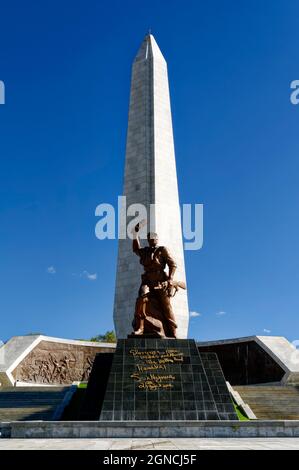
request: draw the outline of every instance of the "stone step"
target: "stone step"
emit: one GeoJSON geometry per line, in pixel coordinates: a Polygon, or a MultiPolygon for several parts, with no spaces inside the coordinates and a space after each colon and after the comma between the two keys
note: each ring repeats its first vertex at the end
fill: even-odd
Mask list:
{"type": "MultiPolygon", "coordinates": [[[[279,397],[268,396],[268,397],[267,401],[275,403],[276,402],[283,403],[286,405],[290,404],[298,404],[299,402],[297,398],[295,399],[289,398],[291,399],[286,400],[285,398],[282,399],[279,397]]],[[[266,399],[267,398],[256,397],[253,399],[249,396],[245,394],[243,394],[246,398],[250,399],[252,403],[264,403],[266,399]]]]}
{"type": "Polygon", "coordinates": [[[259,386],[254,386],[256,387],[250,386],[235,386],[233,387],[239,390],[244,391],[247,393],[249,393],[253,391],[258,392],[269,392],[267,391],[277,392],[290,393],[295,394],[299,392],[299,388],[290,386],[279,386],[268,388],[269,387],[259,386]]]}
{"type": "Polygon", "coordinates": [[[284,414],[289,414],[294,415],[299,413],[298,410],[298,408],[294,409],[285,409],[285,410],[278,407],[267,407],[269,408],[264,407],[256,408],[254,406],[254,413],[258,414],[257,415],[265,413],[273,413],[273,415],[276,413],[286,415],[284,414]]]}
{"type": "Polygon", "coordinates": [[[5,396],[13,396],[11,397],[18,396],[59,396],[64,395],[65,391],[59,391],[51,392],[47,391],[43,392],[31,392],[33,391],[25,392],[22,391],[18,392],[13,392],[9,391],[7,392],[1,392],[0,395],[0,399],[5,396]]]}
{"type": "Polygon", "coordinates": [[[39,411],[41,412],[19,413],[0,413],[0,422],[22,421],[38,421],[36,420],[45,421],[50,421],[53,415],[53,411],[49,412],[39,411]]]}
{"type": "Polygon", "coordinates": [[[8,397],[4,399],[0,399],[0,406],[1,408],[1,404],[10,403],[21,403],[40,402],[59,402],[65,396],[63,395],[60,396],[60,397],[53,398],[55,397],[32,397],[28,398],[18,397],[14,399],[15,398],[8,397]]]}
{"type": "Polygon", "coordinates": [[[53,401],[49,400],[40,400],[38,401],[20,401],[22,402],[11,401],[0,403],[0,410],[10,408],[24,408],[31,407],[33,408],[45,406],[55,406],[61,402],[61,400],[57,400],[53,401]]]}
{"type": "Polygon", "coordinates": [[[25,407],[21,409],[17,408],[1,409],[0,412],[0,417],[7,415],[11,416],[15,415],[27,415],[41,413],[46,414],[53,413],[53,408],[50,406],[46,406],[42,407],[25,407]]]}
{"type": "Polygon", "coordinates": [[[53,394],[49,394],[47,393],[34,395],[36,394],[24,394],[20,393],[22,394],[2,394],[0,397],[0,401],[7,400],[19,400],[23,399],[27,400],[34,399],[59,399],[65,395],[65,393],[53,394]]]}
{"type": "Polygon", "coordinates": [[[8,388],[2,388],[0,394],[0,421],[9,421],[42,420],[51,420],[55,410],[62,401],[69,387],[13,387],[8,388]]]}
{"type": "Polygon", "coordinates": [[[37,394],[26,394],[22,393],[18,394],[10,394],[12,393],[4,394],[5,393],[0,394],[0,400],[10,399],[14,400],[19,399],[30,399],[35,398],[33,399],[45,398],[45,397],[54,399],[58,399],[65,395],[65,391],[64,393],[58,393],[50,394],[46,392],[47,393],[41,394],[43,393],[37,394]]]}
{"type": "Polygon", "coordinates": [[[259,419],[298,419],[299,413],[299,388],[294,386],[234,386],[234,388],[240,395],[245,403],[247,403],[259,419]]]}
{"type": "Polygon", "coordinates": [[[0,387],[0,396],[3,394],[8,393],[12,393],[16,394],[23,393],[47,393],[45,392],[52,393],[62,393],[66,391],[69,387],[0,387]]]}
{"type": "MultiPolygon", "coordinates": [[[[288,396],[273,394],[265,394],[268,398],[272,398],[276,400],[284,401],[286,402],[290,400],[294,400],[298,402],[298,396],[294,395],[295,396],[288,396]]],[[[249,394],[241,392],[238,393],[243,393],[244,396],[250,397],[250,398],[252,401],[262,399],[260,398],[264,395],[255,395],[253,396],[249,394]]]]}
{"type": "Polygon", "coordinates": [[[255,390],[249,391],[245,389],[243,390],[239,390],[239,387],[238,390],[241,394],[241,392],[251,396],[255,396],[255,395],[259,396],[262,394],[266,394],[287,396],[298,396],[298,392],[296,391],[290,391],[276,390],[272,391],[266,390],[259,391],[261,390],[255,390]]]}
{"type": "Polygon", "coordinates": [[[0,410],[0,414],[11,411],[13,414],[13,412],[20,413],[21,410],[27,413],[27,412],[29,413],[30,411],[37,412],[44,411],[49,412],[54,409],[50,406],[42,406],[38,407],[24,407],[20,410],[19,408],[12,407],[14,408],[6,409],[4,408],[0,410]]]}
{"type": "Polygon", "coordinates": [[[239,391],[241,392],[246,394],[246,395],[254,397],[255,396],[261,396],[261,394],[269,394],[275,396],[282,396],[287,398],[288,397],[295,397],[299,395],[297,393],[293,393],[280,391],[271,391],[273,392],[265,391],[260,392],[258,391],[252,392],[248,392],[245,390],[243,391],[239,391]]]}
{"type": "Polygon", "coordinates": [[[298,406],[298,404],[283,404],[281,402],[273,401],[269,401],[268,403],[262,402],[256,403],[252,402],[252,405],[256,405],[254,406],[258,408],[263,408],[266,406],[270,407],[274,407],[281,408],[282,404],[284,406],[284,409],[290,408],[295,409],[299,409],[298,406]]]}

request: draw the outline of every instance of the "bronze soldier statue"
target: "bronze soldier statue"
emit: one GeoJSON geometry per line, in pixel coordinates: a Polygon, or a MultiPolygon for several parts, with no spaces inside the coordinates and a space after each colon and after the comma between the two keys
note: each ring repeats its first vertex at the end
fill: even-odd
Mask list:
{"type": "Polygon", "coordinates": [[[135,308],[135,314],[133,324],[134,331],[133,336],[147,335],[157,337],[163,337],[176,338],[176,332],[177,326],[171,304],[171,299],[175,294],[179,287],[186,288],[185,284],[173,280],[174,274],[177,266],[166,247],[158,245],[158,237],[156,233],[150,232],[147,236],[149,246],[142,248],[140,242],[138,234],[140,227],[138,223],[135,228],[133,242],[133,252],[140,257],[140,262],[144,268],[144,272],[141,277],[142,281],[140,286],[135,308]],[[167,265],[169,270],[168,276],[165,270],[167,265]]]}

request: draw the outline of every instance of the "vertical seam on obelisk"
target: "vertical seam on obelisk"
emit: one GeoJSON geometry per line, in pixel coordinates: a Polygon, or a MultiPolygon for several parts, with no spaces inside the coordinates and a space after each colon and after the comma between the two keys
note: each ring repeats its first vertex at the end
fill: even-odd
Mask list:
{"type": "Polygon", "coordinates": [[[150,121],[148,121],[148,117],[150,109],[150,103],[151,99],[150,92],[151,94],[150,85],[150,57],[148,57],[145,64],[146,83],[145,106],[145,118],[146,140],[145,144],[146,146],[146,153],[145,151],[146,159],[146,165],[147,185],[146,206],[147,207],[149,202],[150,196],[150,167],[149,169],[151,153],[150,148],[150,121]]]}
{"type": "MultiPolygon", "coordinates": [[[[154,62],[152,59],[151,69],[150,67],[151,79],[151,94],[152,98],[151,103],[151,115],[150,113],[151,119],[151,155],[152,155],[151,162],[150,171],[151,169],[151,196],[150,203],[154,204],[156,202],[155,199],[155,143],[155,115],[154,111],[155,107],[155,98],[154,69],[154,62]]],[[[154,227],[155,232],[156,231],[156,227],[154,227]]]]}
{"type": "MultiPolygon", "coordinates": [[[[147,97],[148,109],[147,115],[149,118],[148,127],[147,125],[148,133],[148,151],[147,160],[148,182],[148,197],[147,203],[148,215],[149,216],[149,212],[150,204],[154,203],[153,194],[153,177],[152,168],[154,164],[154,160],[153,129],[153,108],[154,110],[153,102],[154,98],[153,75],[153,67],[154,65],[152,56],[148,58],[148,72],[147,76],[148,82],[148,92],[147,97]]],[[[150,221],[148,216],[148,222],[150,221]]]]}
{"type": "Polygon", "coordinates": [[[148,119],[147,126],[148,137],[147,146],[147,162],[148,182],[149,180],[148,188],[147,203],[147,207],[150,202],[151,196],[151,156],[152,158],[151,149],[151,114],[152,108],[151,104],[152,100],[151,77],[151,72],[152,62],[151,57],[148,58],[147,73],[147,105],[148,109],[146,114],[148,119]]]}

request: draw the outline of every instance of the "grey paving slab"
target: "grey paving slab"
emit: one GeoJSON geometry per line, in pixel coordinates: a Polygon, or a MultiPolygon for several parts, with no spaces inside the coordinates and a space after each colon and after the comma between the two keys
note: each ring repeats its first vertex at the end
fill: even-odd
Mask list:
{"type": "Polygon", "coordinates": [[[299,438],[237,438],[233,439],[229,438],[218,439],[212,438],[168,439],[159,438],[155,439],[102,439],[97,439],[0,439],[0,450],[57,450],[61,449],[70,450],[152,450],[214,450],[238,450],[242,449],[255,450],[299,450],[299,438]]]}

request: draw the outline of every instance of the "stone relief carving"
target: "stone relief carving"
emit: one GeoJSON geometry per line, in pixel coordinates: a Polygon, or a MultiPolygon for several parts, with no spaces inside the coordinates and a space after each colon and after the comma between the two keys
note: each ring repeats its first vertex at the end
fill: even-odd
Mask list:
{"type": "Polygon", "coordinates": [[[96,353],[103,351],[103,348],[81,346],[66,344],[53,343],[42,341],[34,350],[29,353],[13,372],[15,380],[33,383],[48,384],[69,384],[75,381],[87,381],[92,368],[93,363],[96,353]]]}

